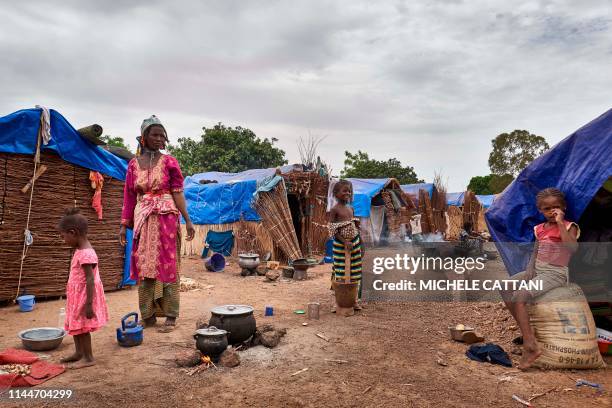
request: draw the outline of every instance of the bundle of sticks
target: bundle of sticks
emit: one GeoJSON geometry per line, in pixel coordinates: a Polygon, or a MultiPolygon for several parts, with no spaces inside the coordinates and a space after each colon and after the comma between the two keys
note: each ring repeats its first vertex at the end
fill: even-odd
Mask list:
{"type": "Polygon", "coordinates": [[[89,179],[90,170],[67,163],[52,153],[42,153],[40,163],[48,168],[35,182],[29,226],[34,242],[28,247],[24,261],[21,282],[19,286],[19,275],[30,194],[29,190],[25,194],[21,191],[32,179],[34,167],[32,156],[0,153],[0,243],[0,301],[14,299],[18,286],[39,297],[64,295],[73,250],[65,244],[58,231],[57,226],[66,209],[77,206],[89,221],[89,239],[98,254],[101,278],[106,290],[116,289],[122,280],[124,250],[118,240],[123,194],[123,182],[106,177],[102,193],[102,202],[104,209],[104,219],[99,222],[91,204],[93,193],[89,179]]]}
{"type": "Polygon", "coordinates": [[[481,206],[474,192],[469,190],[467,190],[464,195],[463,214],[463,219],[464,223],[468,222],[471,223],[473,229],[477,230],[478,226],[478,222],[479,214],[481,206]]]}
{"type": "Polygon", "coordinates": [[[436,227],[434,221],[433,213],[431,203],[428,192],[423,189],[419,189],[419,212],[421,215],[421,224],[422,232],[426,234],[436,232],[436,227]]]}
{"type": "Polygon", "coordinates": [[[431,205],[432,203],[433,222],[435,226],[436,231],[440,232],[444,232],[447,228],[446,221],[446,216],[445,216],[447,204],[446,195],[446,188],[442,183],[440,177],[435,177],[437,178],[434,180],[435,188],[432,195],[431,205]]]}
{"type": "Polygon", "coordinates": [[[259,193],[255,201],[254,206],[257,212],[262,219],[262,223],[267,230],[275,245],[279,247],[289,260],[299,259],[303,257],[293,223],[287,199],[287,195],[285,185],[282,179],[272,190],[259,193]]]}

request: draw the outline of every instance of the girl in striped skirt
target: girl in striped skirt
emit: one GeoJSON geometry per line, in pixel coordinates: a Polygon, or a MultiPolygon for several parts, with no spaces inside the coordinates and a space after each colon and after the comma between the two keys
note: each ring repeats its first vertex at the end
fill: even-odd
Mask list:
{"type": "MultiPolygon", "coordinates": [[[[333,192],[338,203],[331,209],[329,226],[330,234],[333,239],[333,263],[332,280],[336,279],[343,280],[345,275],[345,268],[349,267],[350,275],[350,281],[359,283],[359,290],[357,296],[358,301],[361,297],[361,288],[362,266],[363,247],[359,233],[359,221],[354,216],[353,210],[349,205],[352,199],[352,184],[346,180],[341,180],[334,185],[333,192]],[[346,250],[350,250],[350,259],[346,259],[346,250]]],[[[361,306],[356,301],[355,310],[361,310],[361,306]]]]}

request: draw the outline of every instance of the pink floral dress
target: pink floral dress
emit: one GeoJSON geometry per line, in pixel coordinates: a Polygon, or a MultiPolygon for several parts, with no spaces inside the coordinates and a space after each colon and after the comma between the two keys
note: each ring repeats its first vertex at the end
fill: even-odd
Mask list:
{"type": "Polygon", "coordinates": [[[101,279],[100,279],[97,254],[93,248],[76,250],[71,261],[71,268],[66,290],[67,301],[66,306],[66,314],[64,326],[65,330],[71,335],[79,335],[95,331],[105,325],[108,321],[108,311],[101,279]],[[83,266],[88,264],[93,265],[94,285],[94,292],[92,305],[95,316],[91,319],[86,318],[83,310],[87,300],[87,289],[86,276],[83,266]]]}
{"type": "Polygon", "coordinates": [[[183,191],[183,178],[178,162],[174,157],[167,155],[162,155],[154,167],[147,169],[141,168],[137,158],[131,160],[128,166],[125,184],[122,217],[122,225],[134,229],[131,264],[131,278],[137,280],[145,278],[156,279],[163,283],[175,283],[178,279],[178,267],[177,245],[179,225],[179,213],[172,194],[183,191]]]}

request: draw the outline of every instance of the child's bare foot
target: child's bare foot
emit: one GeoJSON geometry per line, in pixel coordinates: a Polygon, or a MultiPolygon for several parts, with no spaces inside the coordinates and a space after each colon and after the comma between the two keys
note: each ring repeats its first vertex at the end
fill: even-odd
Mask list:
{"type": "Polygon", "coordinates": [[[69,363],[78,361],[82,359],[83,355],[80,353],[74,353],[74,354],[60,359],[60,363],[69,363]]]}
{"type": "Polygon", "coordinates": [[[93,366],[96,364],[95,360],[91,359],[93,360],[84,360],[69,366],[70,369],[79,369],[93,366]]]}
{"type": "Polygon", "coordinates": [[[147,318],[143,320],[144,326],[146,328],[152,327],[156,325],[157,320],[155,316],[152,317],[148,318],[147,318]]]}
{"type": "Polygon", "coordinates": [[[336,306],[332,306],[331,311],[331,313],[336,313],[336,306]]]}
{"type": "Polygon", "coordinates": [[[363,308],[359,302],[356,302],[353,308],[355,311],[359,311],[363,309],[363,308]]]}
{"type": "Polygon", "coordinates": [[[534,345],[529,345],[525,344],[523,349],[523,353],[519,363],[519,369],[526,370],[532,366],[532,365],[542,353],[542,352],[536,343],[532,344],[534,345]]]}

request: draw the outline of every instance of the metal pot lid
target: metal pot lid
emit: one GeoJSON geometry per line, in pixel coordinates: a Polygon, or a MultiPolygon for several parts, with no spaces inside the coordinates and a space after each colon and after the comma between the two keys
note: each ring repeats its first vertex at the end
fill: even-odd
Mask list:
{"type": "Polygon", "coordinates": [[[254,308],[250,306],[246,305],[224,305],[215,307],[211,311],[211,313],[219,315],[238,315],[249,314],[253,312],[254,308]]]}
{"type": "Polygon", "coordinates": [[[228,331],[220,329],[219,329],[213,326],[209,326],[209,327],[201,329],[196,330],[195,334],[205,336],[209,336],[226,335],[228,331]]]}

